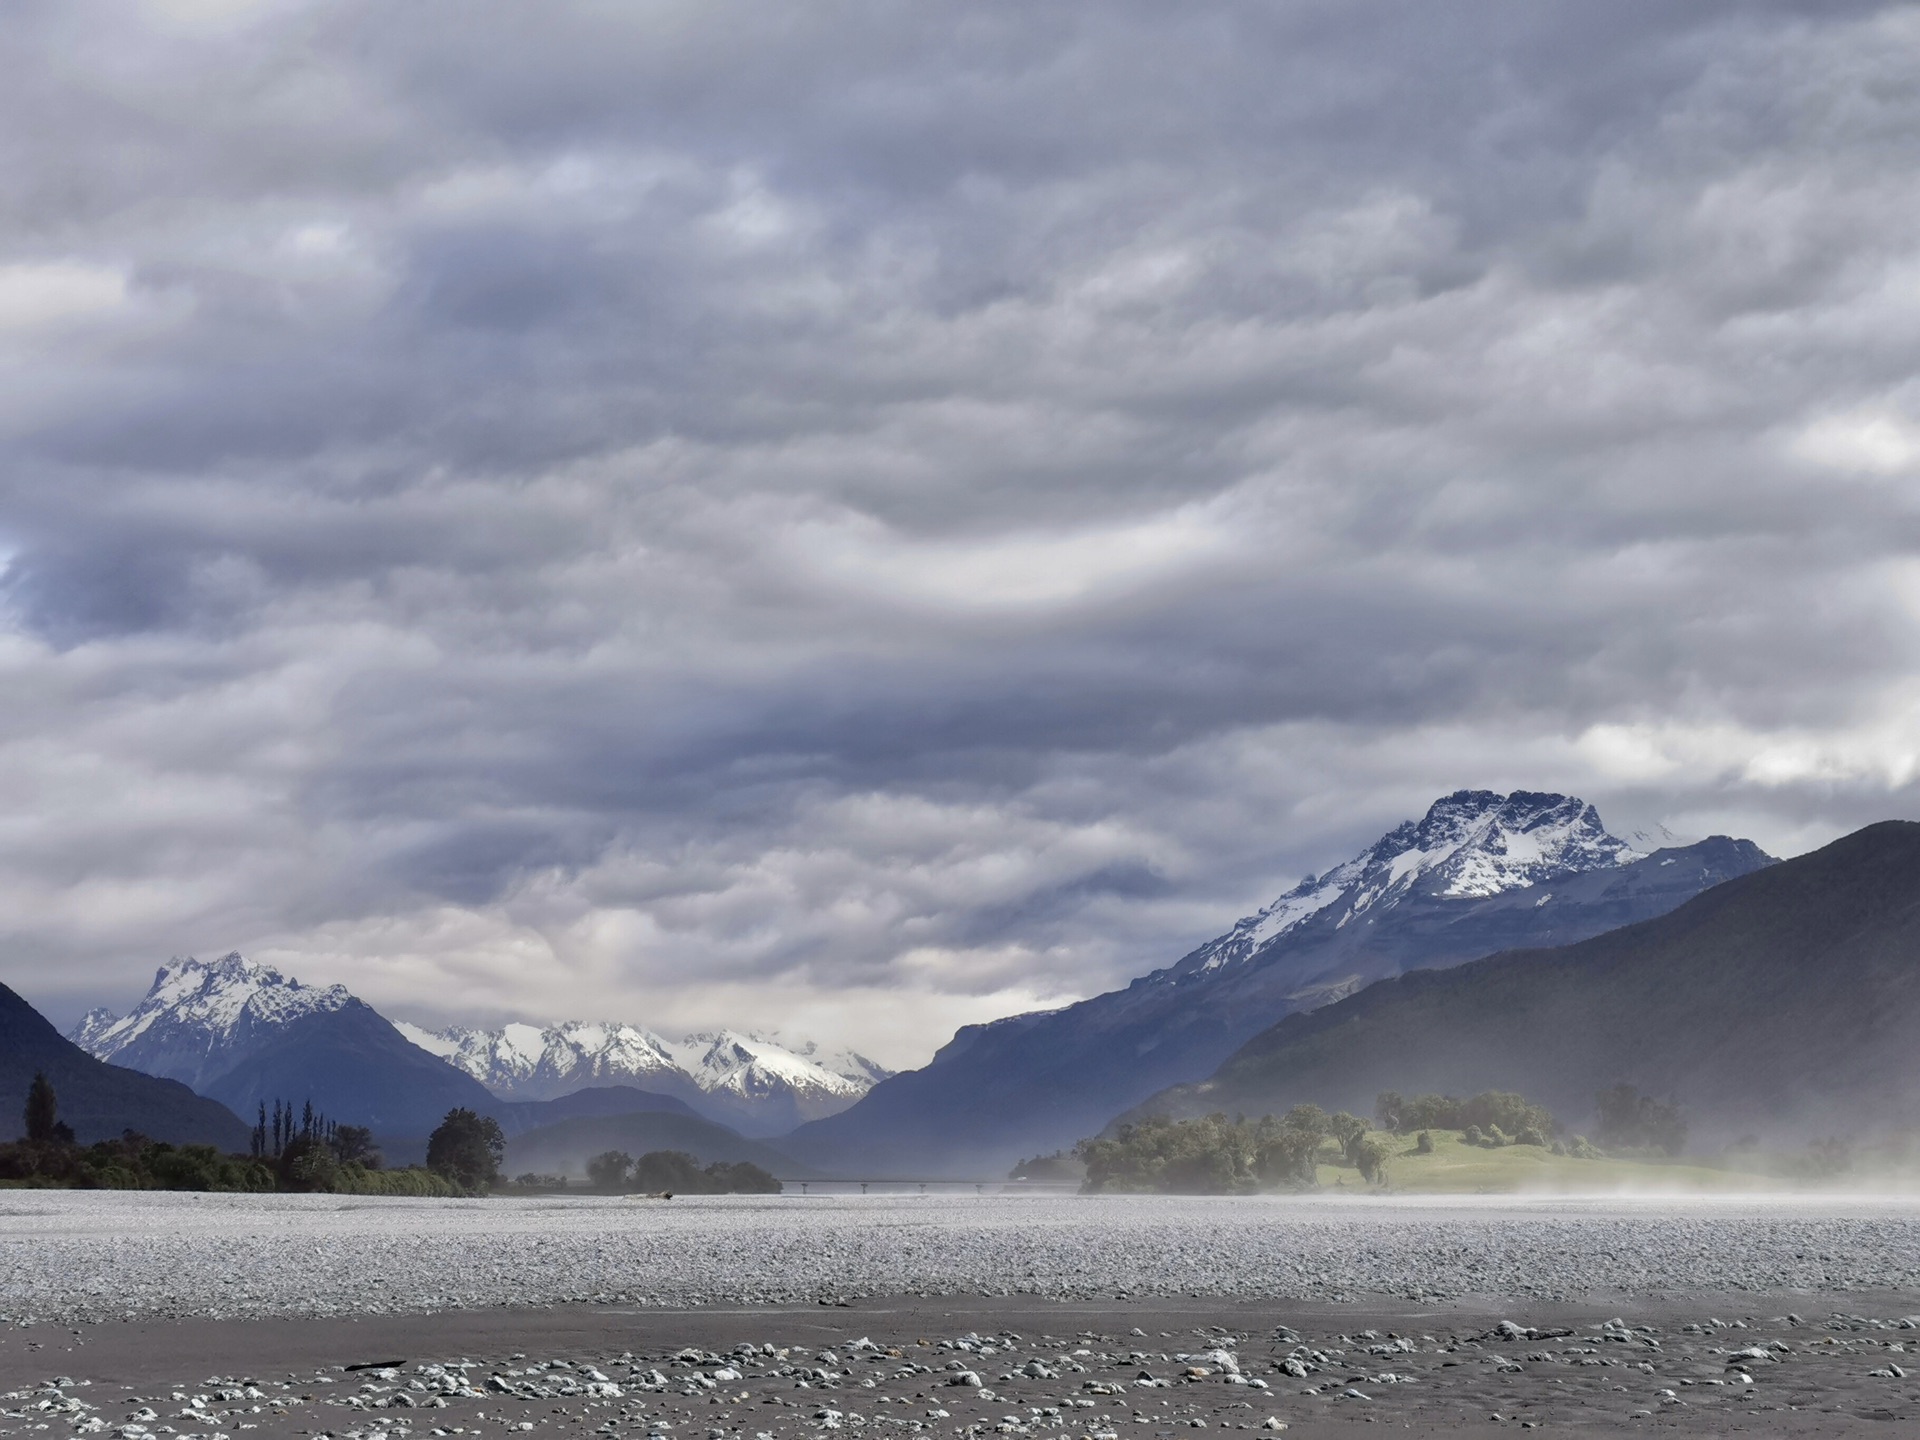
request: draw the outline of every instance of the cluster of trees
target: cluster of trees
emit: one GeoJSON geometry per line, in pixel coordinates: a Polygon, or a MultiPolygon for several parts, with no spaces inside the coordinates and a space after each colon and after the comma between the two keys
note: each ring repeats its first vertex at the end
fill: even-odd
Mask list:
{"type": "Polygon", "coordinates": [[[1057,1151],[1050,1154],[1037,1155],[1029,1159],[1023,1158],[1009,1171],[1008,1179],[1012,1181],[1079,1185],[1085,1180],[1086,1167],[1080,1160],[1064,1151],[1057,1151]]]}
{"type": "Polygon", "coordinates": [[[251,1137],[250,1152],[253,1157],[279,1160],[292,1148],[326,1147],[342,1164],[359,1163],[370,1169],[378,1169],[382,1162],[374,1144],[370,1128],[339,1124],[316,1112],[309,1100],[297,1120],[292,1103],[275,1099],[270,1119],[265,1101],[260,1104],[258,1121],[251,1137]]]}
{"type": "Polygon", "coordinates": [[[505,1138],[498,1121],[464,1106],[449,1111],[430,1136],[426,1156],[427,1168],[467,1193],[480,1194],[491,1190],[499,1181],[505,1149],[505,1138]]]}
{"type": "MultiPolygon", "coordinates": [[[[1376,1098],[1377,1129],[1356,1115],[1305,1105],[1254,1120],[1217,1114],[1187,1121],[1156,1117],[1120,1126],[1115,1134],[1081,1141],[1072,1154],[1085,1168],[1084,1191],[1232,1194],[1316,1184],[1319,1164],[1351,1165],[1368,1184],[1387,1184],[1389,1163],[1396,1154],[1432,1154],[1434,1131],[1457,1131],[1464,1143],[1491,1148],[1512,1144],[1533,1145],[1578,1158],[1596,1158],[1603,1153],[1579,1135],[1559,1139],[1563,1126],[1546,1108],[1512,1092],[1489,1091],[1467,1098],[1434,1094],[1406,1096],[1388,1090],[1376,1098]],[[1410,1150],[1400,1137],[1414,1136],[1410,1150]]],[[[1599,1095],[1600,1133],[1610,1146],[1678,1153],[1687,1128],[1677,1106],[1641,1095],[1629,1085],[1619,1085],[1599,1095]]],[[[1062,1157],[1039,1157],[1016,1168],[1014,1175],[1051,1168],[1062,1157]]]]}
{"type": "MultiPolygon", "coordinates": [[[[214,1146],[166,1144],[128,1131],[120,1138],[82,1147],[58,1116],[58,1098],[45,1075],[36,1075],[27,1093],[24,1140],[0,1144],[0,1183],[59,1187],[263,1192],[294,1191],[425,1196],[483,1195],[499,1187],[506,1140],[497,1120],[464,1107],[451,1110],[430,1135],[425,1168],[384,1169],[368,1128],[332,1122],[308,1103],[299,1108],[284,1100],[261,1104],[247,1155],[224,1155],[214,1146]]],[[[651,1152],[636,1159],[612,1150],[594,1159],[589,1168],[597,1188],[613,1191],[700,1193],[779,1193],[781,1183],[764,1169],[748,1163],[700,1165],[695,1156],[673,1151],[651,1152]]]]}
{"type": "Polygon", "coordinates": [[[1121,1126],[1114,1136],[1082,1140],[1073,1153],[1086,1166],[1085,1192],[1146,1192],[1232,1194],[1284,1187],[1302,1188],[1314,1185],[1324,1149],[1355,1167],[1369,1183],[1385,1184],[1392,1142],[1358,1117],[1342,1112],[1330,1116],[1318,1107],[1303,1104],[1278,1117],[1269,1115],[1253,1121],[1216,1114],[1188,1121],[1156,1117],[1121,1126]]]}
{"type": "Polygon", "coordinates": [[[261,1103],[258,1121],[251,1137],[250,1154],[255,1160],[270,1161],[280,1181],[279,1188],[296,1191],[343,1191],[347,1193],[388,1193],[385,1183],[369,1178],[383,1166],[369,1128],[335,1123],[316,1111],[309,1100],[297,1116],[292,1103],[275,1099],[270,1120],[265,1102],[261,1103]]]}
{"type": "MultiPolygon", "coordinates": [[[[1489,1091],[1468,1098],[1431,1094],[1407,1097],[1389,1090],[1377,1096],[1376,1113],[1383,1126],[1400,1134],[1419,1133],[1419,1153],[1431,1152],[1431,1130],[1459,1130],[1463,1143],[1492,1149],[1511,1144],[1536,1145],[1573,1158],[1599,1158],[1606,1152],[1578,1134],[1562,1138],[1563,1126],[1547,1109],[1516,1093],[1489,1091]]],[[[1610,1148],[1678,1154],[1687,1129],[1677,1105],[1642,1096],[1630,1085],[1620,1084],[1596,1096],[1600,1136],[1610,1148]]]]}
{"type": "Polygon", "coordinates": [[[0,1145],[0,1182],[43,1187],[258,1192],[295,1191],[428,1196],[458,1194],[456,1187],[437,1173],[419,1169],[383,1170],[366,1128],[333,1124],[315,1113],[309,1103],[298,1116],[290,1104],[276,1102],[270,1119],[263,1106],[248,1155],[224,1154],[211,1145],[173,1145],[127,1130],[118,1138],[81,1146],[71,1128],[58,1119],[58,1096],[44,1074],[38,1074],[29,1087],[24,1116],[26,1139],[0,1145]]]}
{"type": "Polygon", "coordinates": [[[1436,1130],[1477,1131],[1468,1143],[1548,1145],[1561,1128],[1556,1118],[1544,1107],[1530,1102],[1517,1093],[1490,1091],[1465,1099],[1445,1095],[1429,1094],[1404,1097],[1395,1091],[1384,1091],[1376,1099],[1376,1115],[1383,1128],[1399,1134],[1436,1130]]]}
{"type": "Polygon", "coordinates": [[[1671,1156],[1679,1153],[1684,1146],[1688,1127],[1679,1105],[1673,1100],[1662,1101],[1641,1093],[1632,1085],[1621,1083],[1599,1093],[1596,1099],[1597,1124],[1596,1137],[1606,1149],[1652,1151],[1671,1156]]]}
{"type": "Polygon", "coordinates": [[[75,1134],[70,1126],[59,1120],[57,1096],[51,1083],[44,1073],[37,1072],[29,1086],[24,1112],[25,1135],[28,1141],[43,1144],[71,1145],[75,1142],[75,1134]]]}
{"type": "Polygon", "coordinates": [[[272,1191],[280,1188],[273,1167],[246,1157],[222,1155],[216,1147],[203,1145],[174,1146],[128,1131],[120,1138],[83,1146],[66,1137],[25,1139],[0,1145],[0,1181],[19,1186],[59,1188],[236,1191],[272,1191]]]}
{"type": "Polygon", "coordinates": [[[698,1158],[686,1152],[665,1150],[647,1152],[636,1159],[621,1150],[608,1150],[592,1157],[586,1164],[590,1186],[605,1193],[684,1194],[780,1194],[782,1182],[764,1169],[749,1162],[716,1162],[701,1168],[698,1158]]]}

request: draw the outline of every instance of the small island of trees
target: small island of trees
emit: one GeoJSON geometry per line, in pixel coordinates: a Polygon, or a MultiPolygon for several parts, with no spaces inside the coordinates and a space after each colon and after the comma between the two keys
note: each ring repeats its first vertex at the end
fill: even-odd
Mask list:
{"type": "MultiPolygon", "coordinates": [[[[1543,1156],[1566,1160],[1626,1159],[1662,1162],[1680,1154],[1688,1129],[1679,1107],[1620,1083],[1596,1096],[1598,1145],[1579,1135],[1566,1135],[1560,1122],[1545,1108],[1516,1093],[1489,1091],[1467,1098],[1435,1094],[1404,1096],[1391,1090],[1378,1095],[1372,1121],[1344,1111],[1330,1114],[1310,1103],[1254,1119],[1217,1114],[1187,1119],[1151,1117],[1120,1125],[1113,1133],[1080,1141],[1072,1155],[1084,1168],[1084,1193],[1248,1194],[1266,1191],[1315,1189],[1328,1181],[1345,1186],[1347,1171],[1364,1188],[1388,1187],[1399,1164],[1416,1169],[1437,1153],[1437,1135],[1450,1152],[1532,1147],[1543,1156]]],[[[1057,1166],[1064,1156],[1025,1162],[1015,1173],[1024,1179],[1042,1165],[1057,1166]]]]}

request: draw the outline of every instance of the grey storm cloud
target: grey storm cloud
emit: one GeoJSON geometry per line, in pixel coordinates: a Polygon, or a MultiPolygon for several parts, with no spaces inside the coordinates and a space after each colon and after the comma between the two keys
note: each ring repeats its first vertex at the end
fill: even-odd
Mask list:
{"type": "Polygon", "coordinates": [[[1848,4],[551,5],[65,1],[11,6],[0,47],[0,543],[5,552],[0,857],[10,982],[57,1014],[129,996],[160,957],[241,947],[420,1019],[603,1016],[658,1024],[785,1023],[912,1062],[960,1023],[1106,988],[1178,953],[1453,788],[1488,785],[1582,792],[1616,825],[1744,833],[1785,854],[1914,805],[1920,601],[1920,9],[1848,4]]]}

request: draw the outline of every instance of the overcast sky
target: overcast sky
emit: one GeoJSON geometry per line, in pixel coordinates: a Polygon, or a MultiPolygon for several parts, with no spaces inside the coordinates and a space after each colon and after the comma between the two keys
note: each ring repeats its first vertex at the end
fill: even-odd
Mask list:
{"type": "Polygon", "coordinates": [[[0,976],[64,1024],[89,1004],[130,1005],[167,955],[241,950],[419,1021],[618,1018],[657,1027],[776,1026],[916,1063],[959,1024],[1094,992],[1163,963],[1457,787],[1559,789],[1591,798],[1614,828],[1743,834],[1791,855],[1876,818],[1920,815],[1920,9],[1696,3],[873,4],[11,0],[0,28],[0,676],[0,976]]]}

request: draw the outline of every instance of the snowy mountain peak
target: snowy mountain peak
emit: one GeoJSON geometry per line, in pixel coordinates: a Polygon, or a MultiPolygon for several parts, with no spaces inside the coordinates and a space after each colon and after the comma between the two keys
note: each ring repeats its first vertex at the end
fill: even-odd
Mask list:
{"type": "MultiPolygon", "coordinates": [[[[640,1027],[615,1023],[509,1024],[490,1030],[455,1027],[436,1031],[401,1021],[394,1026],[406,1040],[470,1075],[503,1100],[549,1100],[589,1088],[628,1085],[682,1099],[700,1113],[754,1134],[780,1134],[798,1123],[848,1107],[891,1072],[859,1055],[763,1034],[719,1030],[671,1041],[640,1027]]],[[[359,1003],[344,986],[309,986],[235,952],[213,961],[176,958],[159,967],[147,996],[124,1018],[102,1008],[85,1015],[68,1037],[95,1057],[202,1088],[260,1052],[296,1020],[359,1003]]]]}
{"type": "Polygon", "coordinates": [[[850,1106],[890,1072],[854,1052],[823,1050],[811,1042],[786,1042],[775,1036],[731,1031],[696,1033],[674,1042],[632,1025],[571,1022],[544,1027],[513,1023],[494,1030],[455,1028],[433,1031],[402,1022],[397,1027],[409,1040],[463,1069],[504,1100],[547,1100],[590,1086],[629,1084],[683,1098],[703,1113],[760,1133],[776,1133],[798,1122],[850,1106]]]}
{"type": "Polygon", "coordinates": [[[1644,857],[1643,852],[1608,832],[1592,804],[1567,795],[1518,791],[1508,794],[1463,790],[1436,800],[1421,820],[1404,822],[1358,855],[1320,876],[1309,876],[1264,909],[1237,922],[1233,929],[1161,975],[1172,980],[1239,965],[1319,916],[1337,926],[1417,893],[1435,899],[1481,899],[1573,874],[1627,864],[1644,857]]]}
{"type": "Polygon", "coordinates": [[[1369,853],[1375,863],[1387,863],[1395,884],[1408,877],[1436,876],[1433,892],[1442,896],[1482,898],[1562,875],[1622,864],[1643,858],[1642,852],[1607,832],[1594,806],[1573,796],[1517,791],[1505,797],[1488,791],[1460,791],[1435,802],[1421,821],[1404,824],[1378,842],[1369,853]]]}
{"type": "Polygon", "coordinates": [[[773,1036],[727,1031],[691,1034],[674,1049],[681,1066],[704,1091],[729,1091],[751,1098],[785,1089],[828,1097],[845,1097],[850,1104],[890,1072],[853,1052],[823,1053],[812,1041],[791,1048],[773,1036]]]}
{"type": "Polygon", "coordinates": [[[453,1063],[504,1099],[549,1099],[587,1086],[629,1083],[653,1089],[653,1080],[678,1073],[678,1066],[665,1041],[651,1032],[633,1026],[574,1023],[545,1027],[513,1022],[495,1030],[454,1027],[435,1031],[400,1021],[395,1026],[409,1041],[453,1063]]]}
{"type": "Polygon", "coordinates": [[[256,1044],[297,1019],[343,1008],[354,999],[343,986],[311,987],[234,952],[209,963],[190,957],[172,959],[159,968],[147,996],[124,1018],[103,1009],[88,1012],[68,1037],[97,1058],[198,1086],[227,1069],[256,1044]]]}

